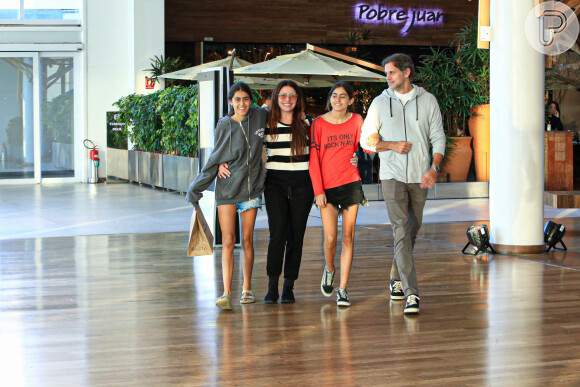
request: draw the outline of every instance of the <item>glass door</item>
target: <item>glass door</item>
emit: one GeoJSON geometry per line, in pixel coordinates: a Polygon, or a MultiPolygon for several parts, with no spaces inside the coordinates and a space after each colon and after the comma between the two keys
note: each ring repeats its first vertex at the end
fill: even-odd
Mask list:
{"type": "Polygon", "coordinates": [[[13,184],[24,183],[34,183],[40,181],[38,149],[39,144],[36,139],[38,135],[38,104],[34,102],[38,100],[38,53],[0,53],[0,184],[8,181],[13,184]]]}
{"type": "Polygon", "coordinates": [[[79,55],[75,53],[0,53],[0,184],[14,184],[39,183],[44,180],[57,181],[80,181],[82,164],[81,160],[82,150],[79,115],[80,106],[78,88],[80,69],[75,63],[79,55]]]}
{"type": "Polygon", "coordinates": [[[41,54],[40,63],[40,124],[41,142],[40,147],[41,155],[41,178],[75,178],[75,146],[77,142],[75,134],[75,73],[74,58],[69,54],[65,56],[58,56],[51,53],[41,54]]]}

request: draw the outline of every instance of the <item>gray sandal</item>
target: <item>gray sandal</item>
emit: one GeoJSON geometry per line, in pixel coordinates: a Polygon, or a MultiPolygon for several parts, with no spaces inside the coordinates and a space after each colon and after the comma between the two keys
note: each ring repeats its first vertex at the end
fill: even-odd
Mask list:
{"type": "Polygon", "coordinates": [[[240,301],[241,304],[246,304],[255,303],[255,296],[252,290],[243,290],[242,293],[240,301]]]}

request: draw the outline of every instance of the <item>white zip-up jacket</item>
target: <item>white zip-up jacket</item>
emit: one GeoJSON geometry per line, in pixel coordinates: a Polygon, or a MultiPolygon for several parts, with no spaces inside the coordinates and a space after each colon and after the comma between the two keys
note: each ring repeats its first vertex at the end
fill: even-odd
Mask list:
{"type": "Polygon", "coordinates": [[[374,99],[370,106],[362,127],[360,143],[363,149],[376,152],[375,147],[366,146],[367,137],[374,133],[379,133],[381,140],[391,142],[406,141],[412,144],[410,151],[406,154],[401,154],[391,150],[379,152],[380,162],[380,169],[379,174],[380,180],[394,179],[404,183],[420,183],[423,175],[431,166],[431,158],[429,154],[429,145],[433,147],[433,153],[445,154],[446,137],[443,129],[441,113],[436,98],[419,86],[413,85],[414,94],[404,107],[393,90],[387,89],[374,99]]]}

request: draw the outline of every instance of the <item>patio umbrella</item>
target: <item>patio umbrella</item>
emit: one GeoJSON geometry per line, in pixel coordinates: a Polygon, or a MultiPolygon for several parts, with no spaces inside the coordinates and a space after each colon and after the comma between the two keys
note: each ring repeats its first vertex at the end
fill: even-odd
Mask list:
{"type": "MultiPolygon", "coordinates": [[[[231,62],[231,55],[226,58],[206,63],[196,66],[161,75],[160,78],[172,79],[191,80],[196,81],[198,73],[205,69],[216,67],[229,67],[231,62]]],[[[267,90],[275,88],[278,81],[272,78],[268,78],[235,76],[235,80],[248,84],[252,89],[261,90],[267,90]]],[[[238,57],[234,57],[233,67],[234,69],[246,66],[253,64],[238,57]]]]}
{"type": "Polygon", "coordinates": [[[292,79],[302,86],[309,87],[328,87],[340,80],[352,82],[385,82],[385,76],[364,69],[355,65],[343,62],[312,51],[307,49],[299,53],[278,56],[271,60],[239,68],[234,70],[234,76],[269,78],[278,80],[287,79],[292,79]]]}
{"type": "MultiPolygon", "coordinates": [[[[228,56],[226,58],[206,63],[196,66],[161,75],[159,78],[177,79],[186,80],[197,80],[198,73],[204,69],[215,67],[229,67],[232,57],[228,56]]],[[[233,67],[234,69],[246,66],[253,64],[238,57],[234,57],[233,67]]]]}

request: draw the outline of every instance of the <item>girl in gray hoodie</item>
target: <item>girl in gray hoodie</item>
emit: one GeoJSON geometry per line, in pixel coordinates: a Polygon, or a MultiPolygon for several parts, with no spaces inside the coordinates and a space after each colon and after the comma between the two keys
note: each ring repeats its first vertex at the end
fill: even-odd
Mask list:
{"type": "Polygon", "coordinates": [[[251,279],[254,259],[253,236],[257,209],[261,207],[261,197],[264,190],[264,170],[262,164],[263,137],[266,125],[267,110],[251,107],[252,101],[251,89],[245,83],[236,83],[229,89],[228,98],[231,108],[230,114],[219,121],[214,132],[214,148],[202,171],[191,184],[186,195],[186,200],[196,206],[205,191],[217,177],[220,163],[226,163],[231,173],[229,177],[216,180],[215,194],[222,237],[222,272],[225,292],[216,301],[216,305],[222,309],[231,310],[231,288],[233,273],[235,234],[235,220],[236,210],[240,213],[242,225],[244,260],[243,266],[244,282],[241,300],[242,304],[255,302],[255,298],[251,285],[251,279]]]}

